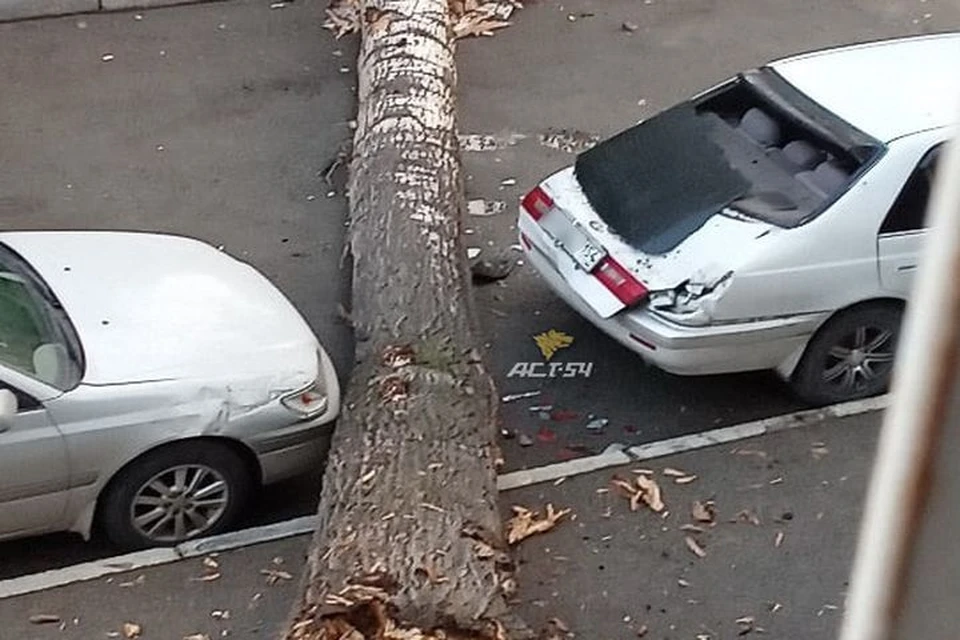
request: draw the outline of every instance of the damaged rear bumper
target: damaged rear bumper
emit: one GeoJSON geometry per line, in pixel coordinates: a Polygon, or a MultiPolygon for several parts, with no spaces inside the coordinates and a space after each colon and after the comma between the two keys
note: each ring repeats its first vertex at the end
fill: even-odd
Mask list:
{"type": "Polygon", "coordinates": [[[593,324],[654,366],[676,375],[706,375],[772,369],[788,375],[793,363],[816,330],[830,314],[826,313],[808,314],[749,322],[699,327],[688,327],[671,322],[644,309],[622,312],[609,318],[602,318],[568,285],[552,261],[534,242],[532,248],[521,242],[529,261],[538,271],[557,295],[593,324]]]}

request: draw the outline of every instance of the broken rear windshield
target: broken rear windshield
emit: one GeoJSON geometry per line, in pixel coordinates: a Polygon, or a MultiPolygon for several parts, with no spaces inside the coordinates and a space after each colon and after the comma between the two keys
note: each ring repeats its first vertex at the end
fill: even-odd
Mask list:
{"type": "Polygon", "coordinates": [[[751,77],[742,76],[694,102],[685,101],[605,141],[578,156],[574,168],[576,177],[595,212],[624,240],[647,254],[667,254],[709,219],[726,209],[783,227],[793,227],[810,220],[845,189],[856,172],[880,150],[880,144],[845,126],[799,95],[791,95],[789,86],[771,71],[764,70],[751,77]],[[798,116],[799,107],[811,117],[798,116]],[[769,99],[776,88],[775,100],[769,99]]]}

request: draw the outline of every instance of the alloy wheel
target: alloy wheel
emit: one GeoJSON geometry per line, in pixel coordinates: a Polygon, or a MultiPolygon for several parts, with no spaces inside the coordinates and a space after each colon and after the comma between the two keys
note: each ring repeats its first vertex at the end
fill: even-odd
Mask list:
{"type": "Polygon", "coordinates": [[[213,527],[225,513],[230,499],[229,487],[225,478],[213,468],[200,464],[189,464],[171,468],[158,473],[140,487],[132,499],[130,516],[133,527],[146,538],[158,543],[178,542],[201,535],[213,527]]]}

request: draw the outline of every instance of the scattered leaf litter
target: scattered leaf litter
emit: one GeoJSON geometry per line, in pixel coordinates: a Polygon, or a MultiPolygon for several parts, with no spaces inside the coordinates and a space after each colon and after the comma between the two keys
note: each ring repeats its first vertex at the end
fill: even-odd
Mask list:
{"type": "Polygon", "coordinates": [[[472,199],[467,202],[467,211],[469,215],[481,217],[488,217],[502,213],[506,208],[506,203],[502,201],[490,201],[482,199],[472,199]]]}
{"type": "MultiPolygon", "coordinates": [[[[486,2],[475,0],[450,0],[450,6],[454,38],[458,39],[473,36],[492,36],[495,31],[511,25],[509,20],[515,11],[524,7],[518,0],[490,0],[486,2]]],[[[334,0],[326,11],[327,19],[323,27],[333,32],[337,39],[359,30],[362,7],[362,0],[334,0]]],[[[285,6],[285,3],[274,3],[271,8],[277,5],[285,6]]]]}
{"type": "Polygon", "coordinates": [[[600,136],[586,133],[578,130],[560,129],[549,128],[538,136],[541,145],[546,147],[556,149],[568,153],[579,153],[591,148],[600,142],[600,136]]]}
{"type": "Polygon", "coordinates": [[[459,144],[462,151],[475,152],[480,152],[496,150],[514,146],[520,141],[526,139],[526,135],[515,133],[511,133],[502,135],[482,134],[462,134],[458,135],[459,144]]]}

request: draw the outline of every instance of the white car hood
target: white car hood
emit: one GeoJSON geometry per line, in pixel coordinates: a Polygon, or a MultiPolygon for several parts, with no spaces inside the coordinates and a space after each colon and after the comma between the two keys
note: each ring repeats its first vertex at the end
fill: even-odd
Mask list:
{"type": "Polygon", "coordinates": [[[96,385],[178,379],[269,379],[273,388],[295,388],[311,382],[317,374],[316,337],[291,303],[261,273],[202,242],[177,236],[130,232],[0,232],[0,239],[31,264],[62,303],[79,335],[86,362],[82,383],[96,385]]]}

